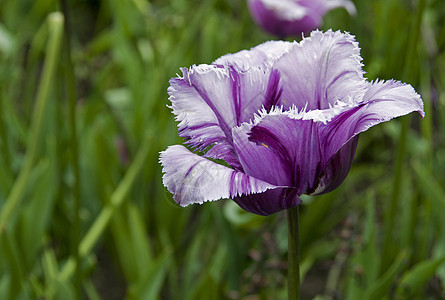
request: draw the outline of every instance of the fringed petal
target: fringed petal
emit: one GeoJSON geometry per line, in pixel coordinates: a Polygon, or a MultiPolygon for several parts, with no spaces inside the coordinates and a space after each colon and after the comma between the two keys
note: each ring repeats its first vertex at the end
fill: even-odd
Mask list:
{"type": "Polygon", "coordinates": [[[331,191],[338,187],[345,178],[350,168],[354,155],[359,133],[365,131],[369,128],[380,123],[385,122],[397,117],[416,111],[423,117],[424,116],[423,103],[420,97],[410,85],[395,81],[380,81],[370,85],[361,104],[341,113],[327,123],[320,126],[320,140],[324,150],[322,163],[324,167],[317,186],[311,194],[319,194],[331,191]]]}
{"type": "Polygon", "coordinates": [[[264,68],[271,67],[273,63],[290,50],[292,46],[296,42],[278,41],[268,41],[248,50],[243,50],[233,54],[227,54],[219,58],[212,63],[216,65],[234,66],[239,70],[243,72],[253,68],[264,68]]]}
{"type": "Polygon", "coordinates": [[[358,44],[352,35],[330,30],[324,33],[319,31],[312,32],[310,37],[304,39],[298,44],[294,45],[290,51],[279,59],[274,66],[281,74],[283,89],[282,99],[280,104],[287,108],[294,106],[300,109],[304,108],[308,110],[327,109],[334,105],[338,100],[345,101],[349,98],[358,99],[362,98],[366,88],[366,82],[363,76],[362,65],[358,44]]]}
{"type": "Polygon", "coordinates": [[[163,183],[174,196],[175,201],[182,206],[186,206],[192,204],[197,203],[201,204],[207,201],[213,201],[226,198],[232,198],[252,194],[261,193],[269,189],[282,188],[276,186],[214,162],[190,152],[187,148],[178,145],[168,147],[165,151],[161,152],[160,161],[163,167],[163,183]]]}

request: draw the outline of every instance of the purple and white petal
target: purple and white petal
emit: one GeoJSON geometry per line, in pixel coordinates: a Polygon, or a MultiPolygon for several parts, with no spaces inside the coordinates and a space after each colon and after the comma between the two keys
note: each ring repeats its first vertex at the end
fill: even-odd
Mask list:
{"type": "Polygon", "coordinates": [[[332,156],[327,162],[324,167],[313,190],[306,193],[312,195],[317,195],[330,192],[337,188],[345,179],[352,165],[353,159],[355,155],[357,145],[359,136],[357,135],[351,139],[344,145],[340,149],[337,153],[332,156]]]}
{"type": "Polygon", "coordinates": [[[265,30],[281,38],[288,36],[297,36],[316,28],[320,25],[322,16],[299,4],[299,1],[287,0],[249,0],[248,5],[252,16],[257,24],[265,30]]]}
{"type": "Polygon", "coordinates": [[[358,134],[377,124],[388,121],[394,118],[408,114],[414,111],[418,111],[424,117],[423,103],[420,97],[410,85],[391,80],[386,82],[382,81],[370,84],[362,102],[358,105],[347,110],[336,116],[325,125],[320,127],[320,140],[325,150],[325,157],[328,159],[338,152],[340,148],[352,138],[358,134]]]}
{"type": "Polygon", "coordinates": [[[266,9],[273,11],[276,15],[280,16],[282,20],[293,21],[297,20],[301,20],[308,13],[306,7],[300,4],[301,1],[291,0],[261,0],[262,3],[266,9]]]}
{"type": "Polygon", "coordinates": [[[420,96],[411,85],[403,83],[399,81],[392,80],[386,81],[380,80],[372,83],[368,83],[368,87],[363,99],[363,102],[374,102],[373,107],[374,113],[378,114],[388,120],[400,116],[416,111],[423,117],[425,116],[423,102],[420,96]],[[385,101],[391,102],[391,106],[383,106],[387,103],[385,101]]]}
{"type": "Polygon", "coordinates": [[[289,50],[295,42],[279,41],[268,41],[250,49],[251,50],[243,50],[233,54],[227,54],[217,59],[212,63],[217,65],[234,66],[241,71],[246,71],[252,68],[262,67],[269,67],[273,65],[273,63],[289,50]]]}
{"type": "Polygon", "coordinates": [[[291,177],[292,170],[291,166],[287,164],[273,151],[265,144],[259,144],[255,142],[249,141],[249,135],[253,126],[252,124],[245,123],[238,127],[233,129],[234,147],[244,172],[248,175],[257,178],[275,185],[284,186],[292,186],[291,177]]]}
{"type": "Polygon", "coordinates": [[[286,109],[295,105],[298,109],[307,108],[306,110],[327,109],[334,105],[338,100],[344,101],[348,98],[361,99],[367,86],[363,74],[360,52],[358,44],[352,35],[330,30],[324,33],[319,31],[312,32],[310,37],[302,40],[299,44],[295,44],[290,51],[281,57],[273,66],[280,72],[283,88],[281,103],[286,109]]]}
{"type": "MultiPolygon", "coordinates": [[[[202,150],[217,142],[227,142],[227,138],[224,132],[220,126],[218,118],[199,92],[186,77],[178,77],[170,79],[170,86],[168,92],[170,96],[171,106],[173,112],[176,116],[176,120],[179,121],[178,127],[179,135],[186,138],[188,143],[192,146],[202,150]]],[[[182,69],[185,75],[189,73],[186,69],[182,69]]]]}
{"type": "Polygon", "coordinates": [[[235,197],[263,192],[270,189],[282,188],[252,177],[240,172],[218,164],[191,152],[185,147],[178,145],[174,145],[169,147],[160,154],[160,161],[163,167],[163,183],[174,196],[175,201],[182,206],[185,206],[196,203],[202,204],[203,202],[235,197]]]}
{"type": "MultiPolygon", "coordinates": [[[[300,194],[306,193],[314,188],[317,179],[323,167],[321,164],[323,151],[319,142],[318,131],[318,126],[323,123],[310,120],[294,119],[285,114],[279,114],[273,111],[272,114],[262,116],[261,120],[256,125],[252,127],[251,132],[248,140],[255,143],[260,147],[264,147],[277,157],[285,170],[289,170],[287,179],[291,181],[291,186],[295,187],[300,194]]],[[[270,172],[266,167],[263,172],[270,172]]]]}
{"type": "MultiPolygon", "coordinates": [[[[208,121],[211,117],[207,115],[210,111],[214,121],[223,132],[227,139],[231,140],[231,129],[236,125],[239,112],[239,104],[237,99],[233,97],[237,84],[237,78],[234,78],[233,74],[237,74],[228,68],[212,65],[200,65],[194,66],[189,69],[182,68],[183,75],[182,79],[185,84],[189,86],[187,89],[194,97],[188,97],[185,101],[193,104],[189,104],[190,106],[198,102],[200,102],[200,107],[207,106],[205,113],[208,121]]],[[[200,121],[187,115],[186,122],[190,124],[199,122],[200,121]]],[[[179,99],[186,88],[176,90],[175,98],[179,99]]],[[[179,112],[189,113],[182,109],[179,112]]],[[[175,107],[173,106],[174,112],[176,113],[175,107]]]]}
{"type": "Polygon", "coordinates": [[[214,149],[208,153],[208,157],[222,159],[236,168],[240,167],[236,156],[233,151],[231,133],[231,128],[236,126],[236,119],[240,111],[240,99],[236,92],[238,91],[236,87],[239,83],[238,76],[231,76],[229,68],[210,65],[200,65],[188,69],[182,68],[183,76],[171,79],[168,91],[172,105],[171,107],[179,122],[178,127],[179,135],[186,138],[186,143],[197,149],[202,151],[213,146],[214,149]]]}
{"type": "Polygon", "coordinates": [[[255,114],[261,109],[268,111],[279,103],[282,95],[283,90],[281,82],[281,76],[277,70],[265,69],[252,69],[248,71],[238,75],[239,86],[233,98],[238,97],[240,105],[239,115],[237,117],[237,127],[243,123],[253,121],[255,114]]]}
{"type": "Polygon", "coordinates": [[[320,141],[323,146],[324,152],[322,164],[325,165],[317,186],[311,194],[318,194],[330,192],[340,185],[349,171],[354,155],[359,133],[365,131],[369,128],[382,122],[388,121],[393,118],[405,115],[414,111],[418,111],[424,117],[423,104],[420,97],[410,85],[394,81],[385,82],[381,81],[370,85],[362,103],[343,112],[335,117],[327,123],[320,126],[320,141]]]}
{"type": "Polygon", "coordinates": [[[208,154],[209,157],[222,159],[234,166],[231,162],[237,162],[230,149],[232,142],[231,129],[245,122],[251,121],[258,110],[263,107],[269,109],[279,102],[282,91],[280,74],[269,67],[253,68],[242,73],[233,66],[200,65],[187,69],[182,69],[183,77],[174,78],[170,82],[169,92],[173,111],[179,122],[179,135],[186,138],[188,144],[200,150],[216,145],[215,149],[208,154]],[[221,146],[225,154],[221,156],[222,152],[216,151],[221,146]]]}
{"type": "Polygon", "coordinates": [[[348,0],[249,0],[248,3],[250,11],[255,21],[259,25],[265,30],[280,37],[292,36],[298,36],[311,30],[315,29],[321,25],[323,16],[329,11],[338,7],[343,7],[347,9],[350,14],[355,14],[356,10],[354,4],[348,0]]]}

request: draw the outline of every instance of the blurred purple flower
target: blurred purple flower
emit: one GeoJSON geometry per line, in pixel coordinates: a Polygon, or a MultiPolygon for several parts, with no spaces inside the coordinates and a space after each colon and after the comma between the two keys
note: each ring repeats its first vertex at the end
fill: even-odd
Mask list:
{"type": "Polygon", "coordinates": [[[338,7],[343,7],[347,9],[350,14],[355,14],[355,6],[351,1],[347,0],[248,0],[248,5],[251,13],[256,23],[266,31],[281,38],[288,36],[300,36],[304,33],[307,33],[319,27],[322,23],[323,16],[329,11],[338,7]]]}
{"type": "Polygon", "coordinates": [[[422,99],[411,86],[394,80],[369,82],[363,77],[362,64],[358,44],[350,34],[330,31],[323,33],[317,30],[299,43],[278,41],[267,42],[249,50],[223,56],[210,65],[200,65],[182,69],[183,75],[170,80],[169,93],[173,111],[179,124],[179,134],[195,152],[203,152],[201,156],[180,145],[171,146],[159,156],[163,168],[163,183],[181,206],[226,198],[231,198],[246,210],[261,215],[266,215],[298,205],[300,194],[320,194],[334,190],[342,183],[350,169],[358,140],[358,134],[379,123],[416,111],[424,115],[422,99]],[[209,159],[220,159],[226,163],[221,164],[209,159]]]}

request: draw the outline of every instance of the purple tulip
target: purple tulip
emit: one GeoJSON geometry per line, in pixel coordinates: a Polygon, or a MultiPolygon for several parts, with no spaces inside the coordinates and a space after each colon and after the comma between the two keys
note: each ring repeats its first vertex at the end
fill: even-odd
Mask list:
{"type": "Polygon", "coordinates": [[[256,23],[266,31],[282,38],[288,36],[300,36],[304,33],[307,33],[319,27],[322,23],[322,17],[329,11],[338,7],[343,7],[347,9],[350,14],[355,14],[355,6],[351,1],[347,0],[248,0],[248,5],[251,13],[256,23]]]}
{"type": "Polygon", "coordinates": [[[163,168],[163,183],[181,206],[226,198],[231,198],[247,211],[261,215],[267,215],[299,205],[301,194],[321,194],[334,190],[343,182],[351,166],[359,134],[372,126],[415,111],[424,116],[422,99],[410,85],[393,80],[369,82],[364,78],[358,44],[350,34],[330,31],[324,32],[316,31],[299,43],[295,42],[270,41],[251,49],[223,56],[210,65],[200,65],[182,69],[182,76],[171,79],[168,91],[181,136],[195,153],[180,145],[171,146],[159,156],[163,168]]]}

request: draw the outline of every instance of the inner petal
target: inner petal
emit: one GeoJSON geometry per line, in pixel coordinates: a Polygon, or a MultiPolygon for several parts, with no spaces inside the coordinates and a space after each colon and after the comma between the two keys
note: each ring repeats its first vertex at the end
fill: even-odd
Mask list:
{"type": "Polygon", "coordinates": [[[292,170],[289,164],[284,161],[279,157],[276,154],[268,145],[249,141],[249,135],[253,126],[252,124],[245,123],[238,127],[233,129],[233,138],[235,151],[242,166],[245,173],[254,177],[278,186],[292,186],[292,170]]]}
{"type": "Polygon", "coordinates": [[[317,179],[323,168],[322,161],[322,154],[318,134],[318,130],[320,122],[315,122],[311,120],[292,119],[286,115],[267,115],[255,126],[251,130],[249,140],[259,145],[263,145],[280,160],[282,164],[289,170],[290,181],[293,187],[297,188],[300,194],[308,192],[315,186],[317,179]]]}

